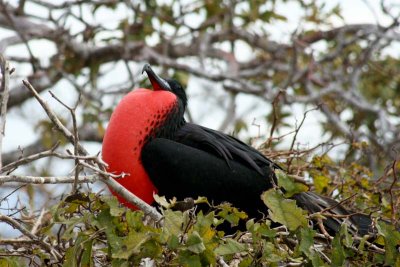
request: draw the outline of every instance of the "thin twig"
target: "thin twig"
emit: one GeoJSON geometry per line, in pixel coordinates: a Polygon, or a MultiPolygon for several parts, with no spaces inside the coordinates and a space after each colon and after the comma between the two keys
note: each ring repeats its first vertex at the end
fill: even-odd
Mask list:
{"type": "Polygon", "coordinates": [[[217,260],[218,264],[222,267],[229,267],[229,265],[224,261],[223,257],[219,256],[217,256],[217,260]]]}
{"type": "Polygon", "coordinates": [[[20,159],[9,164],[5,166],[0,169],[0,174],[10,171],[14,170],[15,169],[19,166],[27,164],[34,161],[42,158],[51,156],[55,155],[55,154],[54,150],[59,146],[59,142],[58,142],[50,149],[49,150],[34,154],[26,157],[20,158],[20,159]]]}
{"type": "Polygon", "coordinates": [[[285,93],[284,92],[280,90],[273,100],[272,105],[273,111],[272,109],[273,115],[273,122],[270,131],[270,136],[268,140],[267,146],[270,147],[272,143],[274,131],[278,125],[278,119],[277,110],[278,106],[277,106],[280,100],[280,96],[285,93]]]}
{"type": "MultiPolygon", "coordinates": [[[[104,162],[95,159],[92,161],[97,164],[99,168],[98,168],[91,164],[82,161],[80,164],[93,170],[100,174],[101,180],[105,183],[112,188],[113,191],[124,197],[127,201],[141,209],[144,213],[149,215],[155,222],[161,222],[162,216],[157,210],[129,191],[113,179],[110,179],[110,177],[120,177],[113,174],[106,172],[104,166],[104,162]]],[[[75,137],[62,123],[54,112],[42,98],[37,92],[33,86],[27,80],[23,80],[23,84],[28,88],[41,105],[46,112],[48,116],[53,123],[60,132],[73,144],[76,142],[80,153],[84,155],[90,155],[87,151],[78,141],[75,137]]]]}
{"type": "MultiPolygon", "coordinates": [[[[33,95],[44,109],[50,119],[56,127],[71,143],[72,144],[74,144],[75,140],[75,138],[73,134],[65,127],[54,112],[38,93],[36,90],[29,81],[25,80],[22,81],[25,86],[33,95]]],[[[78,146],[80,153],[87,155],[89,154],[85,148],[78,143],[78,146]]]]}
{"type": "Polygon", "coordinates": [[[319,213],[323,213],[331,210],[337,207],[342,205],[342,204],[355,197],[358,193],[354,193],[354,194],[342,200],[334,205],[331,206],[324,209],[319,212],[319,213]]]}
{"type": "Polygon", "coordinates": [[[110,186],[114,192],[118,194],[136,206],[144,212],[145,214],[150,216],[153,220],[160,223],[163,217],[156,209],[137,197],[125,188],[115,180],[113,179],[103,179],[103,182],[110,186]]]}
{"type": "Polygon", "coordinates": [[[2,215],[0,213],[0,221],[2,221],[8,224],[14,228],[18,230],[27,237],[34,241],[39,245],[45,249],[57,259],[61,259],[61,257],[62,257],[58,251],[53,248],[50,244],[43,240],[42,240],[34,234],[32,233],[21,224],[14,219],[8,216],[2,215]]]}
{"type": "MultiPolygon", "coordinates": [[[[363,240],[365,245],[379,253],[384,254],[385,254],[385,249],[383,249],[370,242],[366,240],[363,240]]],[[[360,241],[364,238],[362,238],[357,236],[353,236],[354,239],[360,241]]]]}
{"type": "MultiPolygon", "coordinates": [[[[74,148],[74,154],[75,156],[79,156],[79,148],[78,150],[79,139],[77,123],[76,116],[76,108],[77,108],[80,101],[80,93],[78,99],[74,107],[71,107],[66,104],[50,91],[49,92],[53,98],[57,100],[63,106],[68,109],[71,115],[73,124],[73,128],[74,144],[73,142],[74,148]]],[[[80,170],[80,162],[78,158],[76,158],[75,161],[75,182],[73,183],[72,190],[72,194],[73,194],[77,193],[78,187],[78,181],[80,170]]]]}
{"type": "MultiPolygon", "coordinates": [[[[295,132],[294,136],[292,140],[291,147],[290,145],[289,151],[293,151],[295,143],[297,139],[297,136],[305,121],[308,113],[310,112],[318,109],[318,107],[317,107],[310,109],[304,112],[303,117],[298,127],[295,128],[295,132]]],[[[287,172],[289,172],[290,174],[290,170],[291,164],[292,162],[295,157],[291,157],[288,159],[287,166],[287,172]]]]}
{"type": "Polygon", "coordinates": [[[30,40],[27,37],[24,29],[17,26],[17,23],[15,23],[15,17],[11,15],[8,9],[6,4],[2,1],[0,1],[1,11],[2,15],[3,13],[7,19],[14,30],[18,35],[21,39],[25,45],[30,57],[30,61],[32,68],[33,72],[36,73],[38,69],[36,65],[37,64],[37,60],[34,56],[31,48],[28,41],[30,40]]]}
{"type": "Polygon", "coordinates": [[[31,233],[35,235],[36,235],[42,224],[43,217],[45,213],[45,209],[42,209],[40,214],[33,226],[31,230],[31,233]]]}
{"type": "MultiPolygon", "coordinates": [[[[107,164],[100,158],[99,154],[95,155],[84,156],[80,155],[77,156],[72,154],[62,154],[54,151],[59,145],[59,143],[56,143],[51,149],[41,152],[25,157],[24,157],[5,166],[0,170],[0,173],[10,172],[17,168],[19,166],[27,164],[39,159],[47,157],[56,157],[62,159],[82,160],[87,161],[96,161],[96,163],[101,165],[107,167],[107,164]]],[[[67,152],[69,151],[68,149],[67,152]]]]}
{"type": "Polygon", "coordinates": [[[2,167],[2,148],[3,138],[5,134],[6,115],[7,111],[7,107],[9,96],[9,78],[11,71],[9,65],[9,64],[1,54],[0,55],[0,80],[1,78],[0,87],[0,170],[2,167]]]}
{"type": "Polygon", "coordinates": [[[10,245],[18,247],[21,247],[21,245],[32,245],[32,243],[36,243],[36,241],[28,239],[23,239],[19,238],[17,239],[0,239],[0,245],[10,245]]]}
{"type": "Polygon", "coordinates": [[[396,221],[397,207],[397,206],[394,202],[395,197],[393,194],[393,189],[398,180],[397,173],[397,165],[398,161],[397,159],[393,161],[392,169],[393,171],[393,180],[390,186],[389,190],[391,207],[391,220],[394,225],[396,221]]]}
{"type": "MultiPolygon", "coordinates": [[[[73,176],[36,176],[14,175],[2,175],[0,178],[0,184],[15,182],[15,183],[38,184],[69,184],[74,183],[75,177],[73,176]]],[[[78,183],[93,183],[102,179],[97,175],[88,175],[86,176],[79,176],[78,183]]]]}

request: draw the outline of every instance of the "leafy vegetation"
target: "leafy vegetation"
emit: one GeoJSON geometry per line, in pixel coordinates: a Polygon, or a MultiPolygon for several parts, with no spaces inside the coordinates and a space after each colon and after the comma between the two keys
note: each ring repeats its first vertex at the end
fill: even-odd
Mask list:
{"type": "MultiPolygon", "coordinates": [[[[63,251],[62,266],[138,266],[146,262],[152,266],[219,266],[223,262],[237,266],[280,266],[284,265],[329,266],[357,265],[374,266],[379,265],[400,266],[400,232],[390,224],[377,219],[377,235],[362,237],[351,235],[344,223],[336,236],[323,235],[315,225],[315,215],[311,216],[297,206],[295,201],[286,199],[284,193],[272,188],[261,196],[270,211],[265,219],[258,221],[247,218],[246,214],[226,203],[198,211],[194,208],[185,211],[173,210],[176,200],[169,201],[162,197],[156,197],[164,220],[157,222],[152,221],[139,210],[134,211],[121,206],[115,197],[91,193],[72,195],[51,208],[46,216],[48,219],[39,232],[59,251],[63,251]],[[246,226],[228,235],[221,230],[222,223],[235,227],[241,223],[246,226]]],[[[357,196],[346,204],[354,209],[365,211],[387,219],[393,216],[397,221],[399,214],[390,214],[390,209],[372,212],[371,208],[376,201],[377,187],[365,182],[357,184],[367,170],[360,171],[360,166],[353,164],[342,175],[344,179],[340,199],[355,192],[357,196]],[[354,182],[345,179],[357,171],[357,175],[352,175],[354,182]]],[[[288,194],[304,190],[304,184],[297,183],[287,175],[279,173],[279,182],[288,194]]],[[[312,162],[314,175],[321,175],[334,163],[322,157],[315,157],[312,162]]],[[[15,257],[0,258],[0,266],[24,266],[27,261],[24,257],[15,257]]],[[[47,255],[34,246],[24,252],[39,258],[41,262],[51,264],[47,255]]],[[[332,190],[332,183],[324,183],[324,190],[332,190]]],[[[207,203],[203,197],[194,203],[207,203]]],[[[323,212],[319,217],[323,219],[323,212]]],[[[25,224],[29,228],[33,225],[25,224]]]]}

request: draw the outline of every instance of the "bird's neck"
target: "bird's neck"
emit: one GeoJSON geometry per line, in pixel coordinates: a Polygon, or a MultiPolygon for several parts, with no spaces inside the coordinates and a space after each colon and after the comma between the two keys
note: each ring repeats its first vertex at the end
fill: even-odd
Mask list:
{"type": "Polygon", "coordinates": [[[184,118],[184,116],[185,108],[179,100],[178,103],[169,113],[167,117],[161,126],[157,129],[155,133],[155,137],[159,138],[174,139],[176,133],[186,122],[184,118]]]}

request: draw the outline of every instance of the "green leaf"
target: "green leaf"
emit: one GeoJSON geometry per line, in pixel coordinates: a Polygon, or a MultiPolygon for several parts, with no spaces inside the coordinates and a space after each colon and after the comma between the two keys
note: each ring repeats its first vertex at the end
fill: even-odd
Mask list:
{"type": "Polygon", "coordinates": [[[259,228],[257,229],[257,233],[261,234],[261,236],[271,238],[275,238],[276,236],[277,230],[273,229],[270,228],[270,221],[266,221],[268,222],[261,223],[259,228]]]}
{"type": "Polygon", "coordinates": [[[156,203],[165,208],[169,208],[171,206],[170,204],[167,200],[165,196],[160,196],[156,194],[154,194],[153,197],[156,203]]]}
{"type": "Polygon", "coordinates": [[[246,222],[246,228],[253,236],[253,240],[257,239],[259,235],[260,237],[275,238],[277,231],[278,230],[272,229],[270,227],[270,221],[266,221],[261,223],[256,223],[255,224],[254,219],[252,219],[246,222]]]}
{"type": "Polygon", "coordinates": [[[348,231],[348,225],[345,223],[344,222],[341,226],[340,232],[339,232],[343,242],[346,247],[352,247],[353,241],[353,239],[351,235],[348,231]]]}
{"type": "Polygon", "coordinates": [[[216,247],[216,245],[211,248],[209,248],[211,247],[206,245],[206,250],[200,254],[200,259],[203,267],[204,266],[216,266],[216,255],[214,251],[216,247]]]}
{"type": "Polygon", "coordinates": [[[82,245],[82,254],[80,266],[86,267],[90,267],[94,266],[92,254],[93,239],[87,239],[82,245]]]}
{"type": "Polygon", "coordinates": [[[195,231],[191,234],[190,234],[186,242],[186,248],[192,252],[198,254],[199,254],[205,250],[206,249],[202,239],[199,234],[199,233],[195,231]]]}
{"type": "Polygon", "coordinates": [[[0,267],[13,267],[24,266],[22,265],[23,264],[19,265],[16,260],[18,258],[14,257],[7,257],[5,258],[0,258],[0,267]]]}
{"type": "Polygon", "coordinates": [[[118,217],[122,216],[126,209],[126,208],[120,206],[120,204],[117,198],[113,196],[104,195],[106,196],[102,196],[101,199],[103,201],[109,206],[110,210],[110,215],[114,217],[118,217]]]}
{"type": "Polygon", "coordinates": [[[245,212],[241,211],[240,212],[237,208],[233,207],[228,203],[224,203],[219,205],[218,204],[218,208],[222,209],[221,210],[217,215],[221,217],[230,223],[234,226],[238,225],[238,224],[241,219],[243,220],[247,218],[247,214],[245,212]]]}
{"type": "Polygon", "coordinates": [[[131,263],[130,265],[129,263],[127,260],[117,259],[112,259],[112,267],[131,267],[131,263]]]}
{"type": "Polygon", "coordinates": [[[184,88],[186,88],[188,84],[189,78],[190,77],[188,73],[187,72],[179,71],[175,71],[172,78],[173,78],[179,82],[183,87],[184,88]]]}
{"type": "Polygon", "coordinates": [[[299,250],[305,254],[309,258],[312,253],[312,248],[314,244],[314,237],[316,232],[310,228],[302,228],[300,231],[301,240],[300,241],[299,250]]]}
{"type": "Polygon", "coordinates": [[[196,230],[202,235],[201,233],[208,230],[212,225],[214,220],[215,215],[214,212],[211,212],[205,215],[204,215],[203,211],[201,211],[197,213],[196,224],[195,222],[194,229],[196,230]]]}
{"type": "Polygon", "coordinates": [[[248,130],[248,128],[247,124],[244,120],[240,119],[238,119],[235,124],[234,127],[234,133],[237,134],[241,132],[243,130],[248,130]]]}
{"type": "Polygon", "coordinates": [[[146,233],[140,232],[130,232],[128,236],[120,239],[120,243],[118,244],[118,248],[113,250],[113,254],[112,256],[113,258],[122,259],[127,259],[134,254],[138,254],[140,251],[142,245],[148,240],[150,236],[146,233]]]}
{"type": "Polygon", "coordinates": [[[400,267],[400,255],[398,252],[396,259],[396,261],[394,265],[396,267],[400,267]]]}
{"type": "Polygon", "coordinates": [[[74,231],[75,228],[77,224],[82,223],[83,223],[83,218],[81,217],[73,217],[63,221],[63,223],[66,227],[66,228],[63,234],[63,238],[66,239],[71,239],[71,238],[75,239],[76,235],[74,231]]]}
{"type": "Polygon", "coordinates": [[[209,213],[205,216],[201,210],[197,215],[196,222],[194,226],[193,227],[194,230],[198,232],[201,237],[203,238],[204,242],[208,242],[212,240],[215,236],[215,230],[211,228],[214,218],[214,212],[209,213]]]}
{"type": "Polygon", "coordinates": [[[309,188],[305,184],[297,183],[291,178],[286,174],[280,171],[276,172],[278,179],[278,184],[279,186],[284,188],[285,190],[285,197],[290,197],[294,195],[295,194],[303,192],[308,191],[309,188]]]}
{"type": "Polygon", "coordinates": [[[180,245],[179,238],[175,235],[171,235],[168,240],[167,242],[167,246],[170,250],[174,250],[178,248],[180,245]]]}
{"type": "Polygon", "coordinates": [[[92,253],[92,251],[93,239],[89,238],[89,236],[82,234],[84,233],[79,233],[74,245],[66,250],[65,259],[63,266],[80,266],[89,267],[93,266],[92,253]]]}
{"type": "Polygon", "coordinates": [[[326,166],[327,165],[332,165],[333,163],[332,159],[327,155],[325,154],[322,156],[316,156],[312,159],[312,163],[314,166],[315,167],[320,169],[326,166]]]}
{"type": "Polygon", "coordinates": [[[305,211],[297,206],[294,200],[285,199],[282,194],[274,189],[270,189],[262,194],[262,199],[269,209],[269,214],[272,220],[287,226],[289,230],[293,231],[302,226],[306,227],[308,224],[307,218],[305,216],[305,211]]]}
{"type": "Polygon", "coordinates": [[[330,180],[328,177],[321,175],[314,175],[313,178],[315,189],[318,193],[320,193],[322,192],[328,187],[330,180]]]}
{"type": "Polygon", "coordinates": [[[201,261],[199,255],[193,255],[190,251],[186,250],[182,250],[179,254],[178,259],[179,257],[179,263],[184,266],[187,267],[202,267],[201,261]]]}
{"type": "Polygon", "coordinates": [[[144,228],[143,219],[143,212],[141,211],[137,211],[127,210],[126,215],[126,221],[130,230],[136,231],[140,231],[144,228]]]}
{"type": "Polygon", "coordinates": [[[340,236],[338,233],[334,238],[332,242],[332,266],[342,266],[344,263],[346,256],[345,251],[340,241],[340,236]]]}
{"type": "Polygon", "coordinates": [[[157,238],[154,237],[156,237],[155,235],[152,239],[151,236],[151,234],[148,238],[150,239],[147,241],[141,246],[140,255],[141,258],[146,258],[146,257],[154,259],[162,255],[163,249],[157,238]]]}
{"type": "Polygon", "coordinates": [[[218,255],[222,256],[232,254],[239,253],[237,252],[242,252],[246,250],[246,246],[245,245],[240,243],[233,239],[229,238],[224,241],[226,242],[220,245],[215,249],[215,253],[218,255]]]}
{"type": "Polygon", "coordinates": [[[239,264],[239,267],[245,267],[254,266],[252,265],[253,259],[250,257],[245,257],[244,260],[243,258],[239,264]]]}
{"type": "Polygon", "coordinates": [[[95,221],[94,225],[101,229],[104,229],[112,256],[114,258],[125,259],[130,256],[126,256],[131,252],[126,252],[126,246],[124,246],[124,240],[126,237],[117,235],[117,231],[118,233],[117,227],[121,227],[121,223],[117,223],[113,220],[117,218],[110,216],[110,209],[106,209],[100,212],[95,221]],[[116,253],[118,257],[114,257],[114,253],[116,253]]]}
{"type": "Polygon", "coordinates": [[[163,230],[170,234],[174,235],[179,236],[182,230],[182,226],[184,221],[183,213],[181,211],[177,211],[165,210],[164,213],[164,221],[163,230]]]}
{"type": "Polygon", "coordinates": [[[286,251],[282,251],[271,242],[265,242],[263,245],[264,248],[263,257],[267,262],[274,263],[282,261],[287,255],[287,253],[286,251]]]}
{"type": "Polygon", "coordinates": [[[378,233],[384,237],[385,249],[385,265],[390,266],[394,266],[395,262],[397,261],[398,255],[399,254],[396,247],[400,245],[400,232],[397,231],[394,226],[389,224],[382,221],[378,221],[377,225],[378,233]]]}
{"type": "Polygon", "coordinates": [[[195,204],[200,204],[205,203],[209,205],[210,205],[206,197],[202,197],[200,196],[195,200],[194,201],[195,204]]]}
{"type": "Polygon", "coordinates": [[[262,21],[270,22],[272,18],[273,19],[283,21],[287,21],[287,18],[284,16],[276,13],[270,10],[268,10],[266,11],[261,13],[260,15],[260,19],[264,20],[262,21]]]}
{"type": "Polygon", "coordinates": [[[325,264],[324,264],[323,260],[319,257],[317,253],[312,253],[311,258],[312,266],[315,267],[322,267],[327,265],[325,264]]]}

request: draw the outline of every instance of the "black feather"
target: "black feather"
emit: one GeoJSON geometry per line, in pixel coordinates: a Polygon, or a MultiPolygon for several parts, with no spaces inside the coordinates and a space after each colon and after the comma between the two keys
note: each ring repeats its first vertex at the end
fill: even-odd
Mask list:
{"type": "Polygon", "coordinates": [[[143,147],[142,154],[142,163],[152,180],[154,184],[159,190],[159,194],[164,195],[169,198],[176,197],[179,199],[184,199],[190,197],[195,199],[199,196],[206,196],[208,200],[216,204],[223,202],[230,202],[236,207],[240,208],[247,212],[250,217],[260,217],[260,212],[266,212],[267,208],[263,203],[260,197],[262,192],[273,186],[271,182],[274,175],[272,169],[265,169],[263,175],[252,169],[235,161],[231,161],[231,166],[228,166],[223,158],[193,147],[167,139],[159,138],[155,138],[143,147]]]}
{"type": "MultiPolygon", "coordinates": [[[[186,122],[183,116],[187,103],[186,93],[180,84],[174,80],[167,79],[168,87],[163,84],[166,88],[177,96],[176,106],[158,129],[154,129],[154,138],[149,138],[143,148],[142,153],[142,163],[160,194],[181,199],[188,197],[206,196],[210,201],[221,202],[227,201],[244,210],[252,217],[259,217],[268,210],[260,198],[261,193],[272,188],[277,184],[274,169],[283,169],[252,147],[229,135],[201,126],[186,122]]],[[[351,231],[365,234],[371,232],[372,220],[367,215],[359,214],[353,214],[332,199],[309,192],[305,192],[293,196],[298,205],[312,213],[319,212],[328,209],[333,215],[346,215],[347,218],[329,217],[324,221],[325,227],[333,233],[339,231],[341,223],[348,223],[351,231]]],[[[154,82],[161,80],[147,65],[144,69],[154,82]]]]}
{"type": "Polygon", "coordinates": [[[267,158],[257,150],[241,141],[229,135],[205,127],[190,123],[186,123],[176,132],[174,140],[192,147],[198,148],[221,157],[229,164],[230,160],[237,160],[252,168],[261,174],[265,172],[262,170],[266,168],[279,169],[283,169],[278,165],[267,158]]]}
{"type": "Polygon", "coordinates": [[[344,215],[343,217],[327,216],[323,223],[324,225],[331,234],[333,234],[339,231],[342,224],[345,223],[349,225],[348,230],[353,233],[357,233],[361,235],[369,234],[374,232],[374,229],[372,229],[372,220],[368,215],[357,213],[352,213],[347,210],[341,205],[336,201],[330,198],[318,195],[312,192],[304,192],[293,196],[299,206],[304,209],[308,211],[312,214],[326,210],[326,213],[329,213],[333,215],[344,215]]]}

